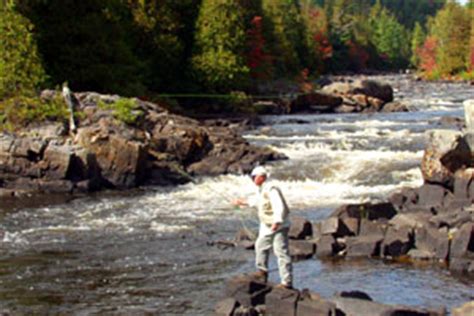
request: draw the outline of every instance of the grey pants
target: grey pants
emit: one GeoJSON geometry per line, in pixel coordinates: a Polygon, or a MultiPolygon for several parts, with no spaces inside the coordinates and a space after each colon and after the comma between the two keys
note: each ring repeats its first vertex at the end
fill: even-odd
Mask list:
{"type": "Polygon", "coordinates": [[[256,265],[258,270],[268,271],[268,265],[270,250],[273,249],[277,259],[281,283],[288,285],[292,285],[293,278],[292,271],[292,264],[289,252],[288,239],[289,228],[284,228],[270,234],[263,234],[260,232],[255,245],[256,255],[256,265]]]}

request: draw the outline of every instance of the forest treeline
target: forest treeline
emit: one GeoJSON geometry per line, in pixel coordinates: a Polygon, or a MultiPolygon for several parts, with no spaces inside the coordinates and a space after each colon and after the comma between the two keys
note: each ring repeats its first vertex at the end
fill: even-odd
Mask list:
{"type": "Polygon", "coordinates": [[[429,79],[457,76],[468,79],[474,77],[474,35],[473,0],[466,6],[447,0],[160,0],[2,0],[0,11],[0,99],[31,92],[38,88],[54,87],[67,81],[74,90],[90,90],[126,95],[143,96],[163,93],[251,91],[257,82],[279,79],[314,78],[322,74],[348,71],[416,69],[429,79]]]}

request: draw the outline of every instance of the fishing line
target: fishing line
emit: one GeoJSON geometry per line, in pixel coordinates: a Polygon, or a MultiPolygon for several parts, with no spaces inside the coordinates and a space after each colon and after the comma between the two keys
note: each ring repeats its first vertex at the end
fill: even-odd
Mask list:
{"type": "MultiPolygon", "coordinates": [[[[190,174],[181,169],[180,169],[175,166],[171,167],[177,172],[182,175],[188,179],[194,184],[198,185],[199,184],[204,186],[210,190],[212,192],[220,196],[230,204],[232,204],[233,200],[233,198],[224,193],[217,190],[216,190],[210,186],[203,182],[200,183],[193,178],[190,174]]],[[[257,239],[257,235],[250,229],[249,229],[245,223],[245,220],[242,213],[240,211],[242,208],[238,206],[235,206],[233,210],[237,211],[237,216],[245,233],[249,236],[252,241],[254,241],[257,239]]]]}

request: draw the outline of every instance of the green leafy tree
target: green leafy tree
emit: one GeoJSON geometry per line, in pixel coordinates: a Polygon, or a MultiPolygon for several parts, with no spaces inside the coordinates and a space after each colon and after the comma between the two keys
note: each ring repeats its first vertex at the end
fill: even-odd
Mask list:
{"type": "Polygon", "coordinates": [[[33,26],[29,20],[16,12],[13,5],[9,4],[4,4],[0,9],[0,99],[20,94],[31,94],[45,79],[45,74],[38,52],[36,42],[33,35],[33,26]]]}
{"type": "Polygon", "coordinates": [[[458,73],[464,70],[467,64],[467,58],[469,54],[469,45],[470,29],[472,21],[468,8],[462,6],[454,2],[448,2],[443,9],[439,11],[433,20],[430,30],[430,34],[436,38],[438,43],[436,54],[438,69],[441,75],[450,75],[458,73]]]}
{"type": "Polygon", "coordinates": [[[397,0],[381,0],[381,4],[393,13],[396,17],[399,22],[408,29],[413,29],[417,21],[420,25],[425,25],[428,17],[433,16],[443,7],[447,0],[403,0],[405,1],[397,0]]]}
{"type": "Polygon", "coordinates": [[[413,66],[418,67],[418,66],[420,62],[419,53],[420,47],[422,47],[425,41],[426,35],[420,23],[416,22],[413,32],[411,44],[411,57],[410,61],[413,66]]]}
{"type": "Polygon", "coordinates": [[[264,23],[266,24],[267,36],[269,40],[269,45],[275,69],[278,75],[288,76],[296,74],[301,70],[305,51],[304,49],[303,30],[303,26],[300,20],[299,10],[295,1],[291,0],[263,0],[262,2],[264,23]]]}
{"type": "Polygon", "coordinates": [[[144,63],[143,72],[145,84],[150,91],[177,91],[184,89],[189,80],[186,66],[189,60],[193,39],[194,24],[199,10],[199,0],[153,0],[149,1],[137,0],[127,0],[129,8],[133,18],[133,26],[131,34],[133,34],[134,50],[137,55],[144,63]]]}
{"type": "Polygon", "coordinates": [[[378,53],[389,67],[404,67],[409,54],[409,41],[407,41],[408,34],[405,28],[397,21],[396,17],[385,8],[380,6],[378,1],[370,13],[370,22],[372,29],[372,34],[371,39],[378,53]]]}
{"type": "Polygon", "coordinates": [[[244,87],[248,79],[249,70],[246,64],[244,55],[246,42],[245,21],[246,14],[244,9],[237,0],[203,0],[200,10],[196,25],[195,42],[195,50],[192,60],[192,68],[197,79],[206,89],[214,91],[228,91],[244,87]]]}

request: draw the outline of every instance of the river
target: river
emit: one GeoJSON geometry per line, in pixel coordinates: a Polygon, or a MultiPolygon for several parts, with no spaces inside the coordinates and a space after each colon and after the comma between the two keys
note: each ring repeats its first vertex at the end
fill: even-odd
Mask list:
{"type": "MultiPolygon", "coordinates": [[[[231,239],[241,226],[254,227],[256,214],[250,209],[236,209],[230,205],[229,199],[250,195],[254,189],[247,176],[224,175],[219,177],[197,179],[197,182],[175,187],[150,187],[124,192],[106,192],[77,198],[47,197],[30,205],[23,200],[0,205],[0,310],[16,315],[118,315],[139,314],[178,315],[211,315],[215,302],[221,298],[226,279],[237,274],[253,271],[253,252],[233,248],[221,249],[207,244],[211,240],[231,239]]],[[[288,156],[290,160],[275,162],[269,166],[273,181],[281,187],[292,209],[292,214],[315,220],[323,219],[337,206],[344,203],[381,200],[400,187],[421,185],[422,180],[419,168],[428,129],[440,128],[439,119],[443,116],[463,117],[462,101],[474,97],[473,87],[466,84],[414,82],[403,76],[375,77],[388,82],[395,88],[395,96],[409,104],[413,111],[409,113],[269,116],[261,117],[266,125],[244,136],[252,143],[270,146],[288,156]]],[[[363,290],[378,302],[433,307],[444,305],[450,308],[474,299],[474,280],[452,275],[444,268],[426,268],[397,264],[388,264],[378,260],[342,261],[335,262],[312,259],[295,263],[295,285],[299,288],[307,288],[328,297],[341,290],[363,290]]],[[[273,272],[269,279],[278,281],[277,273],[273,272]]]]}

